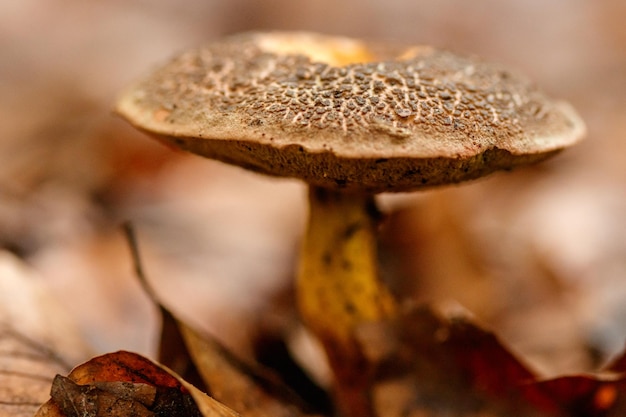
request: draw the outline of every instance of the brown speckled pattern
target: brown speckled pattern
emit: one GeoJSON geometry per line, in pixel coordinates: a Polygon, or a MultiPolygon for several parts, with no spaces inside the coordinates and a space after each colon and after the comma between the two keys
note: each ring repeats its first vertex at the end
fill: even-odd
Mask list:
{"type": "MultiPolygon", "coordinates": [[[[299,177],[320,185],[379,191],[385,189],[399,191],[478,177],[489,172],[541,159],[578,140],[584,131],[582,123],[567,105],[552,102],[527,80],[495,65],[426,47],[412,49],[407,58],[396,60],[383,54],[377,57],[380,61],[335,66],[320,62],[313,62],[305,55],[283,55],[261,50],[258,34],[244,34],[182,54],[131,89],[121,100],[117,110],[137,126],[187,150],[270,174],[299,177]]],[[[371,50],[384,51],[379,44],[371,50]]]]}

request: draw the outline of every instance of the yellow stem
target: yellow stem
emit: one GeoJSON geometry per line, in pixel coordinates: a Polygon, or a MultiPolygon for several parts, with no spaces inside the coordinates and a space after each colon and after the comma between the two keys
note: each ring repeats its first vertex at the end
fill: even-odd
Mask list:
{"type": "Polygon", "coordinates": [[[368,395],[364,390],[368,382],[368,367],[355,338],[355,328],[363,323],[382,320],[390,317],[395,311],[395,302],[387,289],[378,278],[376,247],[376,211],[374,199],[371,195],[356,194],[311,187],[309,195],[310,205],[309,221],[303,244],[297,288],[298,301],[301,314],[308,327],[317,335],[327,351],[330,364],[335,374],[339,405],[343,412],[352,416],[371,416],[368,395]]]}

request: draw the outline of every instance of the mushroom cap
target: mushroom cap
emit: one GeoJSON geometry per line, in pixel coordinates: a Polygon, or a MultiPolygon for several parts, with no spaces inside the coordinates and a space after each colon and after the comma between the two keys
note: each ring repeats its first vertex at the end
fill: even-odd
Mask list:
{"type": "Polygon", "coordinates": [[[492,172],[542,160],[579,141],[585,134],[585,125],[568,103],[551,100],[527,79],[498,65],[426,46],[405,47],[302,32],[241,33],[177,56],[126,91],[118,101],[116,111],[138,128],[178,148],[270,175],[300,178],[313,185],[364,192],[405,191],[477,178],[492,172]]]}

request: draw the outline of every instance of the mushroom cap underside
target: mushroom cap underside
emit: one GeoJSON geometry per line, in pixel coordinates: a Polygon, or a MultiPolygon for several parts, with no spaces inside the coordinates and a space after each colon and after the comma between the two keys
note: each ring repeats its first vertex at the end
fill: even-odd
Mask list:
{"type": "Polygon", "coordinates": [[[584,124],[568,103],[551,100],[528,80],[498,65],[428,47],[401,47],[308,33],[243,33],[179,55],[125,92],[118,102],[116,111],[137,127],[178,148],[271,175],[300,178],[314,185],[368,191],[404,191],[476,178],[492,172],[542,160],[579,141],[585,133],[584,124]]]}

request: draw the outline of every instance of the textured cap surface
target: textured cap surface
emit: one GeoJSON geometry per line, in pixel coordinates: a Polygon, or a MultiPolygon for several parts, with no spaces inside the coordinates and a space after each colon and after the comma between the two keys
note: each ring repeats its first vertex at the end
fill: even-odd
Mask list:
{"type": "Polygon", "coordinates": [[[180,55],[129,89],[119,100],[116,111],[137,127],[179,148],[271,175],[295,177],[316,185],[366,191],[404,191],[476,178],[494,171],[541,160],[580,140],[585,132],[584,124],[568,104],[552,101],[526,79],[497,65],[428,47],[403,48],[307,33],[276,33],[243,33],[180,55]]]}

